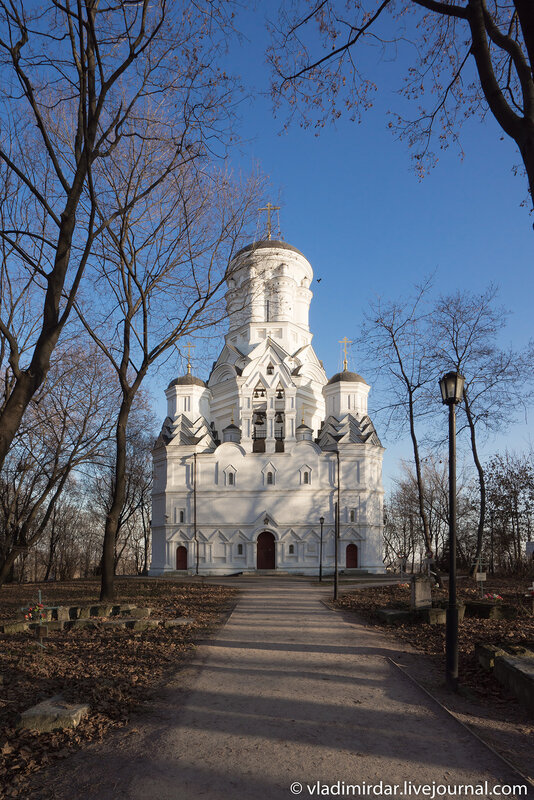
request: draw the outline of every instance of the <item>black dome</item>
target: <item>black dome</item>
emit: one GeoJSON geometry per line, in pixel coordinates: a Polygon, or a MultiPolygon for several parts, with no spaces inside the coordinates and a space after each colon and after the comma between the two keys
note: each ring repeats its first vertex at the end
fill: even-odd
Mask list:
{"type": "Polygon", "coordinates": [[[202,380],[189,373],[185,375],[177,378],[172,381],[167,388],[171,388],[172,386],[189,385],[197,385],[201,386],[206,387],[206,383],[202,380]]]}
{"type": "Polygon", "coordinates": [[[298,253],[304,257],[303,253],[295,247],[283,241],[275,240],[260,240],[262,241],[254,242],[241,249],[233,258],[236,258],[243,253],[250,251],[254,251],[261,248],[286,249],[298,253]]]}
{"type": "Polygon", "coordinates": [[[363,377],[356,373],[345,370],[345,371],[336,374],[328,381],[327,386],[341,381],[357,383],[362,383],[367,384],[363,377]]]}

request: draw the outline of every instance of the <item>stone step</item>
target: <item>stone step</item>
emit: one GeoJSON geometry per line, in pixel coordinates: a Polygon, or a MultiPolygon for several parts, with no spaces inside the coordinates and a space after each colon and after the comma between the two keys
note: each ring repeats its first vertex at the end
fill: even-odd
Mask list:
{"type": "Polygon", "coordinates": [[[195,621],[193,617],[179,617],[177,618],[164,620],[162,625],[166,628],[181,627],[179,626],[190,625],[195,621]]]}
{"type": "Polygon", "coordinates": [[[43,732],[59,729],[75,728],[88,713],[90,709],[89,705],[83,704],[69,704],[59,694],[49,699],[41,702],[22,713],[17,723],[17,727],[43,732]]]}
{"type": "Polygon", "coordinates": [[[494,674],[498,681],[520,701],[531,713],[534,717],[534,661],[530,658],[518,656],[498,655],[495,657],[494,674]]]}

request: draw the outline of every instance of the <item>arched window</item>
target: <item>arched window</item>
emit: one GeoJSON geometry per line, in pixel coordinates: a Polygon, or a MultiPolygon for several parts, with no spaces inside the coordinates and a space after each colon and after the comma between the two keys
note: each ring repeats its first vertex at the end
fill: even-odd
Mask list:
{"type": "Polygon", "coordinates": [[[268,472],[267,475],[267,483],[268,485],[272,485],[274,482],[273,474],[272,472],[268,472]]]}
{"type": "Polygon", "coordinates": [[[238,544],[237,549],[238,556],[243,554],[243,544],[238,544]]]}
{"type": "Polygon", "coordinates": [[[294,546],[295,545],[291,544],[289,546],[289,554],[294,554],[294,546]]]}
{"type": "Polygon", "coordinates": [[[309,484],[310,482],[310,475],[308,471],[305,471],[303,474],[303,483],[305,484],[309,484]]]}
{"type": "Polygon", "coordinates": [[[230,472],[229,474],[228,472],[228,485],[233,486],[234,484],[234,474],[230,472]]]}
{"type": "Polygon", "coordinates": [[[350,511],[350,522],[355,522],[355,511],[356,510],[352,509],[350,511]]]}
{"type": "Polygon", "coordinates": [[[184,510],[180,510],[179,515],[179,521],[180,523],[184,523],[185,519],[184,510]]]}
{"type": "Polygon", "coordinates": [[[274,367],[272,363],[269,363],[269,364],[266,371],[268,375],[272,375],[274,372],[274,367]]]}

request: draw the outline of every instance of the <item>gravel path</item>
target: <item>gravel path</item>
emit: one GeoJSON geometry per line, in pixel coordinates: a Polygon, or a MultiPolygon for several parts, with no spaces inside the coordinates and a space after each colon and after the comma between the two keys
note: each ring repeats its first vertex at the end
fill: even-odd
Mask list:
{"type": "Polygon", "coordinates": [[[74,756],[55,778],[49,777],[50,797],[88,800],[287,800],[292,797],[359,796],[348,785],[358,785],[361,797],[428,796],[451,796],[453,786],[468,784],[479,786],[474,797],[493,796],[481,787],[518,783],[518,778],[387,661],[387,656],[402,661],[402,646],[363,624],[349,624],[322,603],[325,591],[304,582],[276,579],[241,581],[244,591],[228,622],[215,637],[199,647],[195,663],[167,689],[154,710],[137,720],[134,733],[121,732],[111,744],[95,746],[74,756]]]}

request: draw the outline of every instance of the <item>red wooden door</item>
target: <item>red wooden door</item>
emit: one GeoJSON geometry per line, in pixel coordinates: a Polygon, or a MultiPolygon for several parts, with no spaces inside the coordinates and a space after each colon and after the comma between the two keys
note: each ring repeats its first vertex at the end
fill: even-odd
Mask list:
{"type": "Polygon", "coordinates": [[[187,570],[187,549],[183,546],[179,546],[176,551],[176,570],[187,570]]]}
{"type": "Polygon", "coordinates": [[[358,547],[352,543],[348,543],[346,550],[346,568],[358,568],[358,547]]]}
{"type": "Polygon", "coordinates": [[[268,531],[264,531],[258,536],[257,545],[257,569],[267,570],[270,569],[275,569],[275,542],[274,535],[268,531]]]}

